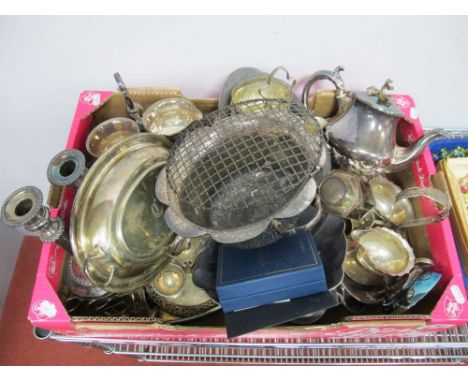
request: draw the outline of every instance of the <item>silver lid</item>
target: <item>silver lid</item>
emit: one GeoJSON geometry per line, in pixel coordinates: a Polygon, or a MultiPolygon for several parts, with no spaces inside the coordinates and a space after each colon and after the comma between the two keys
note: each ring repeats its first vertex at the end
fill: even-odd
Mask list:
{"type": "Polygon", "coordinates": [[[369,87],[365,92],[356,92],[355,94],[357,99],[365,104],[369,106],[373,109],[390,116],[399,117],[404,117],[403,113],[395,105],[390,95],[384,93],[384,90],[393,90],[392,80],[388,79],[380,89],[378,89],[374,86],[369,87]]]}

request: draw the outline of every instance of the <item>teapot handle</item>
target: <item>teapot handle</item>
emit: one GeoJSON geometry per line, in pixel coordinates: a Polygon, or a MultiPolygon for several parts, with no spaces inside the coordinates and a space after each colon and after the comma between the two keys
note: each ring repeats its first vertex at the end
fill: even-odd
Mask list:
{"type": "MultiPolygon", "coordinates": [[[[331,81],[335,85],[337,93],[336,98],[338,102],[338,112],[341,113],[345,106],[343,100],[346,95],[345,90],[344,82],[339,73],[344,70],[344,66],[337,66],[333,71],[327,70],[323,70],[315,72],[307,82],[304,86],[302,97],[302,101],[305,107],[308,109],[308,102],[310,90],[313,84],[319,80],[323,80],[325,79],[331,81]]],[[[313,114],[314,110],[309,110],[313,114]]]]}
{"type": "Polygon", "coordinates": [[[397,195],[392,210],[393,215],[393,210],[398,202],[404,199],[419,197],[424,197],[433,201],[441,205],[443,209],[437,214],[420,218],[410,219],[397,226],[399,228],[403,228],[436,223],[441,221],[449,216],[451,204],[448,196],[443,192],[435,188],[430,188],[412,187],[403,190],[397,195]]]}

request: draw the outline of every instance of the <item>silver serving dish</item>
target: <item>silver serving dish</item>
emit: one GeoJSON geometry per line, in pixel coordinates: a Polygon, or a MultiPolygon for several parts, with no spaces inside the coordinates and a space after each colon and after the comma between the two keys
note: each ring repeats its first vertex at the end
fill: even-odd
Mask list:
{"type": "Polygon", "coordinates": [[[165,165],[170,153],[164,146],[166,141],[153,134],[141,133],[130,137],[113,146],[101,156],[97,160],[87,173],[77,191],[70,219],[70,237],[74,255],[78,264],[95,286],[114,293],[122,293],[142,286],[159,273],[170,260],[169,246],[175,235],[164,222],[164,207],[154,198],[154,188],[157,175],[165,165]]]}

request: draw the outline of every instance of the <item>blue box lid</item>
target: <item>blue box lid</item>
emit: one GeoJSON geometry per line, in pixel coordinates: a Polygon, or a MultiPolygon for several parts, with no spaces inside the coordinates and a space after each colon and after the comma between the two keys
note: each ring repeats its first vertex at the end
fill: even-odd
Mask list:
{"type": "Polygon", "coordinates": [[[219,252],[216,287],[220,300],[234,299],[263,293],[308,283],[322,281],[326,285],[324,270],[312,234],[307,231],[280,240],[268,246],[255,249],[241,249],[227,245],[220,245],[219,252]]]}

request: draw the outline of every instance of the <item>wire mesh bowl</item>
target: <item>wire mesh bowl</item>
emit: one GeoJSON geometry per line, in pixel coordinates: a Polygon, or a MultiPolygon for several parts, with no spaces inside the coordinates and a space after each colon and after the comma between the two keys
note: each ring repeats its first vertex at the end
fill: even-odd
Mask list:
{"type": "Polygon", "coordinates": [[[196,226],[209,230],[230,230],[254,224],[273,217],[299,194],[314,172],[319,169],[319,162],[322,152],[323,138],[317,122],[301,105],[293,104],[284,101],[262,99],[224,107],[207,115],[202,119],[194,123],[174,145],[166,169],[168,195],[170,207],[178,214],[196,226]]]}

